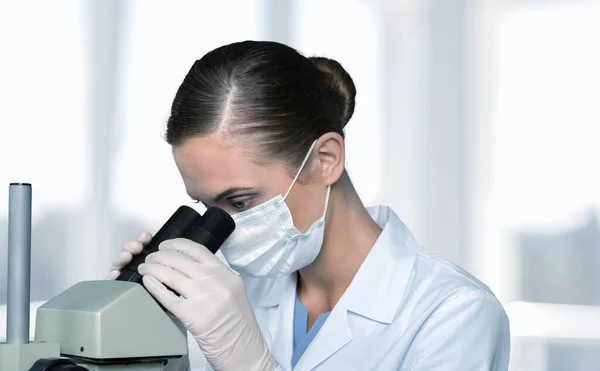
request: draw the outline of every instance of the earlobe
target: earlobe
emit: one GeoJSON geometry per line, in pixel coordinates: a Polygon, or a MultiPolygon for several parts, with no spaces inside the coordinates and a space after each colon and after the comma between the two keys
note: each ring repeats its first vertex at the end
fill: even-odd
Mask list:
{"type": "Polygon", "coordinates": [[[318,165],[320,169],[321,177],[326,185],[332,185],[337,182],[343,173],[345,166],[345,146],[344,139],[337,133],[326,133],[318,139],[316,146],[318,157],[318,165]]]}

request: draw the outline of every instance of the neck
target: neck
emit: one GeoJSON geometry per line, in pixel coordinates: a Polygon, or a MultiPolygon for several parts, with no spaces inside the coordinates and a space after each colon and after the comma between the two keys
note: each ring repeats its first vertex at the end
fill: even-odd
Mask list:
{"type": "Polygon", "coordinates": [[[374,245],[381,232],[381,228],[374,222],[361,202],[354,189],[351,185],[342,191],[338,189],[332,189],[326,220],[324,241],[321,251],[313,263],[299,271],[298,295],[306,307],[311,307],[316,311],[323,312],[331,310],[339,300],[350,284],[364,260],[374,245]]]}

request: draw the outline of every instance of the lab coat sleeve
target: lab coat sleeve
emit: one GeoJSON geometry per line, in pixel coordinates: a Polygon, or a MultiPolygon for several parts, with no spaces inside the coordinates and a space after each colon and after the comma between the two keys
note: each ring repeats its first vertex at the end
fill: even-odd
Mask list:
{"type": "Polygon", "coordinates": [[[504,371],[508,370],[510,347],[510,336],[508,319],[502,305],[492,294],[483,290],[479,291],[471,290],[453,296],[437,308],[425,322],[416,336],[411,347],[403,361],[402,371],[504,371]]]}

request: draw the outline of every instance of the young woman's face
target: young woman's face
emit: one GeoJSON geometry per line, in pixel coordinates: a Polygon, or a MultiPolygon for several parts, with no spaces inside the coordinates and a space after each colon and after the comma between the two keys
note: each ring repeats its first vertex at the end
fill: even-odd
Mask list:
{"type": "MultiPolygon", "coordinates": [[[[214,206],[221,208],[231,214],[242,212],[267,201],[278,195],[284,195],[294,180],[283,162],[275,161],[258,164],[249,157],[240,147],[217,136],[207,136],[189,139],[181,145],[173,148],[174,159],[182,177],[187,191],[191,198],[209,207],[214,206]]],[[[310,173],[319,161],[309,161],[302,172],[302,179],[312,179],[312,181],[296,183],[286,200],[296,227],[299,231],[304,232],[323,214],[326,186],[319,181],[319,177],[311,177],[310,173]]]]}

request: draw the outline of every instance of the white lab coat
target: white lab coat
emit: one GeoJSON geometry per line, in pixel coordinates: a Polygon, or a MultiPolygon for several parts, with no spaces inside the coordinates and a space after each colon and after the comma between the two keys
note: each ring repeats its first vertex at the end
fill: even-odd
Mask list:
{"type": "MultiPolygon", "coordinates": [[[[374,220],[383,228],[383,232],[361,266],[354,279],[321,328],[293,370],[309,370],[446,371],[504,371],[508,369],[510,343],[508,319],[502,306],[489,289],[475,278],[455,265],[427,251],[419,246],[408,229],[389,207],[373,207],[368,210],[374,220]]],[[[277,280],[272,288],[262,279],[244,279],[257,318],[269,347],[281,366],[278,370],[291,371],[294,302],[296,294],[296,274],[277,280]]]]}

